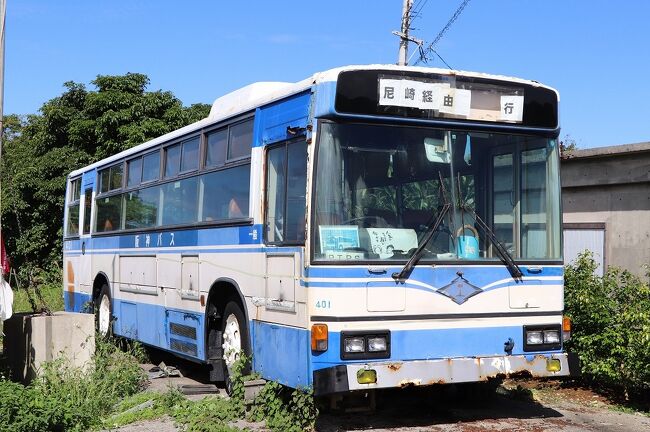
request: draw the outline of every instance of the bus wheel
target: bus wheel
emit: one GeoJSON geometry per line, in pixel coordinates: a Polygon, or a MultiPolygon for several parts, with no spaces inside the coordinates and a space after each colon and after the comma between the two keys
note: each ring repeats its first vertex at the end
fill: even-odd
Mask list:
{"type": "Polygon", "coordinates": [[[246,358],[247,363],[241,373],[245,375],[249,373],[250,367],[248,363],[250,360],[250,347],[248,326],[243,312],[237,301],[230,300],[225,306],[223,315],[222,336],[222,344],[224,364],[224,374],[227,393],[231,395],[233,388],[233,383],[232,379],[234,371],[234,367],[243,354],[246,358]]]}
{"type": "Polygon", "coordinates": [[[104,284],[101,289],[99,295],[95,300],[95,318],[97,330],[101,336],[105,337],[111,334],[112,314],[111,299],[108,285],[104,284]]]}

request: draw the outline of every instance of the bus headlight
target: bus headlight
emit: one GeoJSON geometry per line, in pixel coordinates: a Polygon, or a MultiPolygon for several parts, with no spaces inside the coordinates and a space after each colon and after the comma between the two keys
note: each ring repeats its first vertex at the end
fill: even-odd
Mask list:
{"type": "Polygon", "coordinates": [[[368,340],[368,351],[371,352],[377,352],[386,351],[387,346],[386,339],[386,338],[381,336],[377,336],[375,337],[369,337],[368,340]]]}
{"type": "Polygon", "coordinates": [[[342,331],[340,339],[340,349],[341,359],[347,360],[350,359],[383,359],[390,358],[390,332],[387,330],[379,331],[342,331]]]}
{"type": "Polygon", "coordinates": [[[349,338],[344,338],[344,351],[347,353],[361,353],[365,351],[365,344],[364,338],[360,337],[353,337],[349,338]]]}
{"type": "Polygon", "coordinates": [[[523,326],[524,338],[524,351],[527,352],[553,351],[562,349],[562,327],[558,324],[551,324],[547,325],[523,326]]]}
{"type": "Polygon", "coordinates": [[[544,332],[544,343],[549,344],[556,344],[560,342],[560,338],[559,331],[555,330],[547,330],[545,331],[544,332]]]}
{"type": "Polygon", "coordinates": [[[532,345],[536,345],[541,344],[544,342],[543,335],[541,331],[528,331],[526,334],[526,340],[527,344],[532,345]]]}

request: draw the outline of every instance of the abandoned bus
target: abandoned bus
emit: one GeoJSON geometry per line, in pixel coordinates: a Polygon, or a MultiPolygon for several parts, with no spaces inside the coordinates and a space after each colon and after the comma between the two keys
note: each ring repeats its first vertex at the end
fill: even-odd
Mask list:
{"type": "Polygon", "coordinates": [[[571,326],[563,316],[563,281],[558,143],[558,93],[534,81],[437,69],[383,65],[345,67],[320,73],[298,83],[256,83],[215,100],[208,118],[73,172],[68,175],[64,240],[64,294],[66,311],[95,311],[99,330],[135,340],[210,366],[212,380],[223,382],[242,351],[253,358],[251,368],[265,378],[296,388],[313,388],[316,395],[356,390],[440,383],[478,382],[519,372],[538,377],[569,375],[569,356],[562,350],[571,326]]]}

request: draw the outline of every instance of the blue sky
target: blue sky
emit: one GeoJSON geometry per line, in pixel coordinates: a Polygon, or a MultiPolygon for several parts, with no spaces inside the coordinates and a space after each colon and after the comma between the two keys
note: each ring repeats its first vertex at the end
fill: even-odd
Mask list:
{"type": "MultiPolygon", "coordinates": [[[[71,80],[88,84],[99,74],[147,73],[151,80],[150,90],[170,90],[187,105],[197,102],[211,103],[216,97],[255,81],[299,81],[317,71],[348,64],[396,63],[398,42],[390,31],[399,29],[402,0],[320,0],[180,1],[154,0],[7,0],[5,76],[5,113],[34,114],[44,102],[61,94],[64,82],[71,80]]],[[[650,67],[650,1],[560,0],[473,0],[436,48],[453,68],[529,78],[557,88],[561,95],[562,138],[568,135],[582,148],[650,141],[650,82],[648,78],[650,67]]],[[[459,5],[461,0],[428,0],[416,22],[414,35],[431,42],[459,5]]],[[[445,67],[437,58],[429,65],[445,67]]]]}

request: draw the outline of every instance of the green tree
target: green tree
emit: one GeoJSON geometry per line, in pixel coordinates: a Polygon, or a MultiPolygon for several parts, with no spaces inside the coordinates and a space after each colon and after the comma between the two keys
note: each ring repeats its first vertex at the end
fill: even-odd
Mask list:
{"type": "Polygon", "coordinates": [[[146,91],[150,81],[146,75],[133,73],[118,76],[99,75],[92,83],[96,89],[90,91],[81,83],[65,82],[63,94],[44,103],[38,114],[25,116],[10,115],[5,117],[4,143],[2,163],[2,218],[6,241],[14,265],[24,274],[34,268],[48,269],[61,264],[62,226],[66,174],[73,170],[199,120],[207,116],[210,106],[206,104],[195,104],[187,108],[169,91],[146,91]]]}

